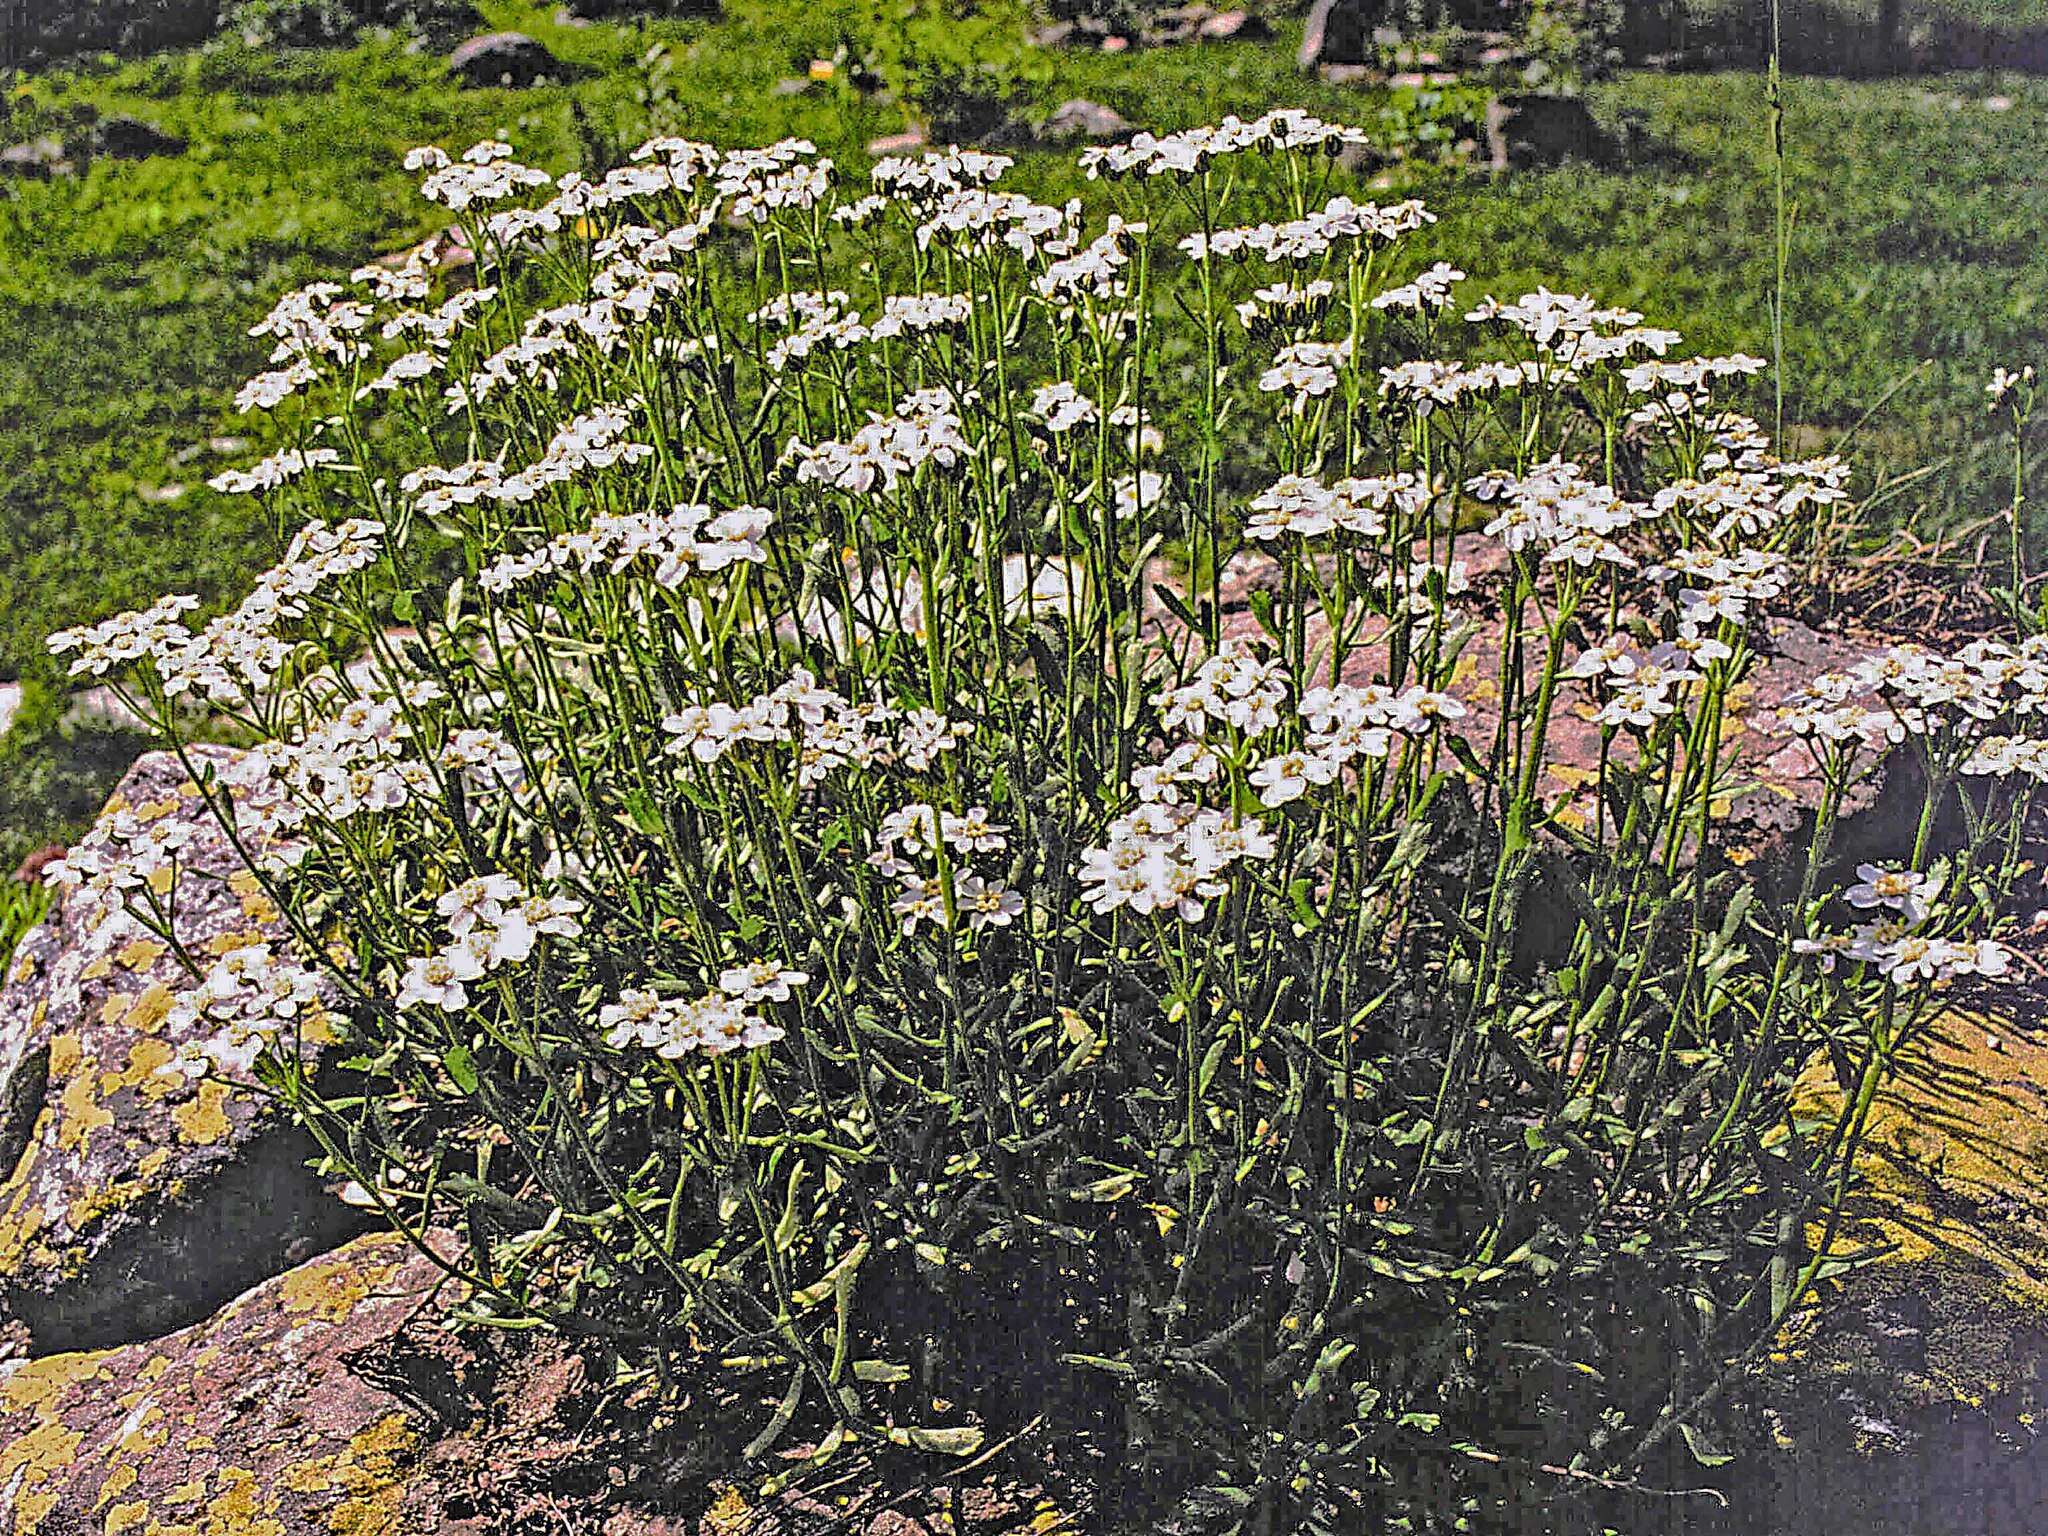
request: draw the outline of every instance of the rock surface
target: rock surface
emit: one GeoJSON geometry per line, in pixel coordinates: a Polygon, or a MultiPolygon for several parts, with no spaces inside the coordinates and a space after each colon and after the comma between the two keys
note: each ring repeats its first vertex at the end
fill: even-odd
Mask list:
{"type": "MultiPolygon", "coordinates": [[[[262,1276],[359,1228],[361,1216],[338,1203],[304,1165],[313,1144],[256,1091],[244,1065],[199,1069],[191,1052],[232,1059],[236,1050],[198,1025],[176,1027],[171,1003],[192,981],[171,948],[123,909],[80,888],[64,893],[42,926],[20,945],[0,994],[0,1249],[0,1313],[24,1323],[40,1349],[90,1347],[152,1335],[194,1320],[262,1276]]],[[[283,938],[277,912],[239,861],[172,755],[155,752],[138,761],[109,805],[150,827],[190,826],[194,836],[183,852],[176,930],[185,950],[201,963],[234,948],[283,938]]],[[[313,1020],[306,1037],[313,1048],[326,1037],[327,1021],[313,1020]]],[[[227,772],[236,756],[216,750],[205,755],[227,772]]]]}
{"type": "Polygon", "coordinates": [[[1359,66],[1371,62],[1374,55],[1374,39],[1361,0],[1316,0],[1305,21],[1303,37],[1297,56],[1297,64],[1305,73],[1326,66],[1359,66]]]}
{"type": "Polygon", "coordinates": [[[98,119],[90,130],[90,143],[94,153],[113,159],[134,160],[183,154],[187,147],[187,141],[139,118],[123,115],[114,115],[98,119]]]}
{"type": "Polygon", "coordinates": [[[374,1536],[400,1531],[453,1533],[466,1529],[430,1488],[424,1452],[434,1427],[428,1414],[351,1368],[351,1358],[383,1347],[428,1300],[441,1272],[395,1235],[375,1234],[241,1294],[209,1319],[161,1340],[100,1351],[52,1355],[0,1368],[0,1519],[11,1536],[65,1536],[75,1532],[175,1536],[374,1536]]]}
{"type": "Polygon", "coordinates": [[[1064,102],[1055,108],[1040,131],[1040,137],[1052,143],[1101,142],[1123,139],[1133,132],[1133,125],[1113,109],[1101,103],[1082,98],[1075,98],[1064,102]]]}
{"type": "Polygon", "coordinates": [[[521,32],[503,31],[471,38],[456,47],[448,59],[450,70],[468,86],[480,88],[496,86],[529,87],[544,78],[562,78],[566,69],[542,43],[521,32]]]}
{"type": "MultiPolygon", "coordinates": [[[[1905,1536],[1937,1531],[1986,1536],[2038,1536],[2048,1522],[2048,1173],[2048,1036],[2029,1022],[1957,1008],[1902,1053],[1899,1075],[1878,1094],[1866,1140],[1863,1189],[1852,1197],[1843,1248],[1863,1248],[1874,1260],[1828,1283],[1810,1317],[1790,1331],[1770,1370],[1778,1468],[1769,1515],[1775,1529],[1797,1529],[1821,1517],[1826,1527],[1905,1536]]],[[[1838,1105],[1841,1089],[1824,1063],[1807,1073],[1806,1092],[1838,1105]]]]}
{"type": "Polygon", "coordinates": [[[0,175],[40,180],[72,174],[75,168],[67,157],[63,141],[53,136],[45,135],[0,149],[0,175]]]}
{"type": "Polygon", "coordinates": [[[1609,157],[1611,146],[1582,98],[1539,93],[1504,95],[1488,103],[1485,131],[1491,168],[1498,171],[1556,165],[1573,160],[1598,163],[1609,157]]]}

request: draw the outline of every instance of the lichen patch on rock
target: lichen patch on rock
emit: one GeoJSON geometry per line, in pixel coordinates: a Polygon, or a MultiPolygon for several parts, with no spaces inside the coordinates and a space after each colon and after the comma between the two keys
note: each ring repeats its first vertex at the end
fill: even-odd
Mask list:
{"type": "MultiPolygon", "coordinates": [[[[174,948],[113,899],[74,887],[24,945],[0,996],[0,1102],[11,1106],[0,1131],[0,1311],[27,1324],[38,1350],[89,1348],[151,1337],[200,1318],[227,1297],[286,1266],[290,1252],[338,1241],[363,1224],[305,1166],[314,1146],[257,1088],[247,1070],[204,1023],[178,1025],[174,1002],[196,982],[174,948]]],[[[186,828],[175,912],[180,947],[201,962],[248,943],[284,944],[285,930],[175,757],[160,752],[138,762],[108,807],[145,824],[186,828]]],[[[236,754],[216,749],[201,754],[227,793],[239,793],[236,754]]],[[[312,1051],[333,1034],[317,1019],[307,1037],[312,1051]]]]}

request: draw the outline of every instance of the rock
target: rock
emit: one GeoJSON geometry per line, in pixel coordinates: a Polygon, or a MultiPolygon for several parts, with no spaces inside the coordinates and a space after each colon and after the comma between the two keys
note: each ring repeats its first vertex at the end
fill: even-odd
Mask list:
{"type": "Polygon", "coordinates": [[[134,160],[183,154],[188,147],[185,139],[165,132],[146,121],[131,116],[116,115],[101,118],[90,128],[89,141],[92,152],[112,159],[134,160]]]}
{"type": "Polygon", "coordinates": [[[20,710],[23,699],[23,687],[17,682],[0,683],[0,736],[4,736],[11,727],[20,710]]]}
{"type": "MultiPolygon", "coordinates": [[[[1827,1528],[1899,1536],[1945,1531],[2033,1536],[2048,1505],[2048,1457],[2042,1456],[2039,1416],[2048,1402],[2048,1073],[2048,1039],[2036,1021],[1990,1017],[1958,1007],[1902,1052],[1899,1074],[1877,1095],[1865,1141],[1863,1187],[1851,1198],[1844,1247],[1866,1247],[1874,1258],[1824,1285],[1819,1301],[1790,1329],[1766,1369],[1763,1399],[1776,1419],[1768,1528],[1791,1531],[1825,1511],[1827,1528]]],[[[1801,1080],[1809,1100],[1839,1105],[1842,1089],[1824,1061],[1801,1080]]]]}
{"type": "MultiPolygon", "coordinates": [[[[253,1282],[361,1227],[364,1219],[335,1200],[306,1166],[313,1142],[252,1085],[246,1050],[200,1023],[179,1027],[169,1019],[174,998],[192,982],[166,944],[118,906],[73,887],[18,949],[0,994],[0,1168],[10,1171],[0,1190],[0,1314],[25,1324],[38,1350],[96,1347],[151,1336],[193,1321],[253,1282]],[[215,1060],[211,1070],[186,1069],[194,1051],[215,1060]]],[[[283,940],[278,914],[233,852],[171,754],[152,752],[134,766],[109,805],[154,828],[188,824],[195,834],[181,853],[177,931],[183,947],[202,962],[245,944],[283,940]]],[[[202,755],[232,780],[237,753],[206,748],[202,755]]],[[[315,1055],[332,1027],[318,1016],[308,1020],[307,1045],[315,1055]]]]}
{"type": "Polygon", "coordinates": [[[1090,15],[1082,15],[1071,19],[1058,21],[1037,29],[1030,34],[1030,40],[1036,47],[1099,50],[1115,32],[1114,26],[1105,19],[1090,15]]]}
{"type": "Polygon", "coordinates": [[[522,32],[502,31],[474,37],[457,46],[449,56],[448,67],[467,86],[480,88],[496,86],[529,87],[545,78],[562,79],[568,71],[543,44],[522,32]]]}
{"type": "Polygon", "coordinates": [[[63,844],[52,843],[44,845],[26,856],[15,872],[13,878],[24,883],[40,883],[43,872],[50,864],[64,857],[67,850],[63,844]]]}
{"type": "MultiPolygon", "coordinates": [[[[1777,725],[1777,710],[1819,675],[1848,667],[1897,638],[1824,633],[1790,620],[1773,619],[1750,676],[1731,695],[1724,726],[1723,753],[1740,788],[1712,808],[1738,861],[1752,863],[1754,877],[1771,889],[1784,878],[1792,849],[1803,849],[1823,783],[1804,746],[1783,736],[1777,725]]],[[[1448,687],[1471,712],[1454,727],[1483,762],[1490,750],[1502,697],[1504,625],[1498,611],[1506,557],[1492,539],[1461,540],[1455,556],[1471,586],[1450,598],[1450,606],[1474,626],[1448,687]]],[[[1908,847],[1920,807],[1919,785],[1900,757],[1891,768],[1866,774],[1852,790],[1836,832],[1836,858],[1894,858],[1908,847]]],[[[1592,826],[1602,737],[1592,702],[1575,689],[1560,698],[1550,720],[1544,790],[1559,821],[1580,828],[1592,826]]],[[[1269,555],[1244,550],[1227,562],[1219,582],[1224,634],[1256,641],[1267,638],[1254,615],[1253,600],[1261,592],[1278,593],[1281,569],[1269,555]]],[[[1387,659],[1384,641],[1369,632],[1345,663],[1344,680],[1358,685],[1384,675],[1387,659]]],[[[1317,615],[1308,623],[1311,654],[1328,633],[1317,615]]],[[[1163,605],[1147,606],[1148,622],[1173,623],[1163,605]]],[[[1537,666],[1541,654],[1531,651],[1524,666],[1537,666]]],[[[1418,545],[1413,558],[1423,560],[1429,552],[1418,545]]]]}
{"type": "Polygon", "coordinates": [[[1235,9],[1215,13],[1203,20],[1197,28],[1197,37],[1203,41],[1255,41],[1270,38],[1273,29],[1263,18],[1241,9],[1235,9]]]}
{"type": "Polygon", "coordinates": [[[351,1361],[386,1348],[427,1300],[441,1273],[394,1234],[377,1234],[260,1284],[205,1321],[156,1341],[91,1352],[57,1354],[0,1368],[0,1508],[13,1532],[245,1533],[249,1536],[367,1536],[396,1531],[455,1533],[472,1527],[445,1519],[426,1454],[438,1425],[417,1403],[359,1373],[351,1361]]]}
{"type": "Polygon", "coordinates": [[[1365,65],[1375,62],[1375,43],[1371,24],[1365,13],[1364,0],[1315,0],[1305,22],[1303,38],[1297,54],[1298,67],[1307,73],[1329,65],[1365,65]]]}
{"type": "Polygon", "coordinates": [[[1146,44],[1154,46],[1170,46],[1196,40],[1201,25],[1215,14],[1213,8],[1200,0],[1194,2],[1157,11],[1147,17],[1141,38],[1146,44]]]}
{"type": "Polygon", "coordinates": [[[113,689],[102,686],[85,689],[74,694],[60,724],[67,728],[85,726],[142,732],[148,730],[148,724],[113,689]]]}
{"type": "Polygon", "coordinates": [[[870,141],[866,146],[866,153],[870,156],[876,158],[914,154],[927,147],[928,141],[926,134],[919,128],[913,127],[897,134],[879,137],[870,141]]]}
{"type": "Polygon", "coordinates": [[[0,149],[0,175],[41,180],[72,174],[75,168],[66,155],[62,141],[53,136],[42,136],[31,140],[0,149]]]}
{"type": "MultiPolygon", "coordinates": [[[[376,265],[392,269],[400,269],[417,264],[430,270],[446,273],[472,268],[475,263],[475,252],[461,226],[450,226],[413,246],[377,258],[376,265]]],[[[246,440],[224,440],[242,442],[245,451],[246,440]]]]}
{"type": "Polygon", "coordinates": [[[1363,64],[1332,64],[1321,67],[1319,74],[1324,82],[1332,85],[1343,86],[1379,83],[1383,76],[1374,66],[1363,64]]]}
{"type": "Polygon", "coordinates": [[[1113,109],[1103,104],[1082,98],[1075,98],[1062,103],[1051,114],[1039,131],[1039,136],[1049,142],[1106,141],[1124,138],[1133,132],[1133,126],[1113,109]]]}
{"type": "Polygon", "coordinates": [[[1497,171],[1556,165],[1571,159],[1598,163],[1608,158],[1608,142],[1582,98],[1545,94],[1523,94],[1498,97],[1487,106],[1486,135],[1492,168],[1497,171]]]}

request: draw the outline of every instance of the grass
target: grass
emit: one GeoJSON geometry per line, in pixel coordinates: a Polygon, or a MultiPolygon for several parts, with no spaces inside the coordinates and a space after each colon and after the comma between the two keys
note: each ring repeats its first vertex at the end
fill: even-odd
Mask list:
{"type": "MultiPolygon", "coordinates": [[[[0,186],[0,603],[0,675],[32,683],[23,722],[0,748],[0,860],[72,828],[90,812],[137,743],[105,731],[60,729],[44,635],[177,589],[223,594],[269,561],[271,542],[254,509],[205,490],[207,476],[250,455],[219,440],[252,435],[229,401],[263,352],[243,333],[279,289],[406,245],[435,227],[397,158],[410,144],[502,135],[552,169],[615,159],[657,114],[678,130],[737,144],[803,132],[845,162],[904,115],[839,83],[788,95],[777,89],[814,57],[861,57],[864,0],[753,0],[718,22],[557,27],[551,9],[486,3],[489,22],[535,33],[581,73],[577,81],[520,92],[455,90],[435,57],[390,39],[315,54],[216,48],[32,79],[10,109],[13,138],[79,105],[137,114],[191,141],[183,157],[98,165],[76,179],[0,186]]],[[[1940,471],[1884,494],[1881,516],[1949,521],[1997,506],[1999,466],[1978,393],[1990,367],[2033,357],[2048,287],[2048,249],[2036,237],[2048,211],[2048,84],[1972,79],[1793,83],[1790,122],[1795,255],[1787,338],[1787,409],[1802,444],[1833,440],[1889,396],[1856,445],[1883,480],[1930,462],[1940,471]],[[1993,90],[2011,99],[2010,111],[1984,109],[1993,90]]],[[[1634,147],[1622,164],[1443,180],[1426,194],[1444,218],[1417,256],[1446,256],[1500,292],[1543,281],[1631,303],[1704,348],[1767,352],[1771,213],[1761,78],[1732,75],[1624,77],[1593,94],[1598,116],[1634,147]]],[[[1039,55],[1020,88],[1036,111],[1072,95],[1104,101],[1141,126],[1162,130],[1287,102],[1367,124],[1403,107],[1383,94],[1301,80],[1287,28],[1270,44],[1109,55],[1039,55]]],[[[1026,155],[1019,181],[1041,196],[1079,191],[1065,155],[1026,155]]],[[[2041,0],[1954,0],[2028,20],[2041,0]]]]}

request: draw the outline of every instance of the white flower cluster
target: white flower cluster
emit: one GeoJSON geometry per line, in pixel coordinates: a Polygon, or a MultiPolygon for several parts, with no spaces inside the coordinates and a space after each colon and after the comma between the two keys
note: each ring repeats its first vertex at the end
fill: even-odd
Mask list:
{"type": "Polygon", "coordinates": [[[1384,291],[1372,299],[1371,307],[1376,310],[1401,310],[1423,313],[1445,310],[1450,305],[1452,287],[1466,278],[1466,273],[1447,262],[1437,262],[1410,282],[1384,291]]]}
{"type": "Polygon", "coordinates": [[[100,817],[81,840],[43,870],[44,883],[59,889],[81,888],[100,901],[146,890],[167,896],[181,867],[183,851],[195,841],[193,822],[175,817],[146,820],[125,808],[100,817]]]}
{"type": "Polygon", "coordinates": [[[1039,204],[1020,194],[993,191],[980,187],[964,187],[940,194],[927,218],[916,227],[915,237],[920,250],[936,247],[962,254],[989,253],[1005,248],[1028,260],[1069,254],[1078,243],[1081,209],[1078,199],[1059,209],[1039,204]]]}
{"type": "Polygon", "coordinates": [[[1308,150],[1335,152],[1349,145],[1367,145],[1370,141],[1364,130],[1326,122],[1300,109],[1284,107],[1247,122],[1231,114],[1218,123],[1161,136],[1140,132],[1124,143],[1083,149],[1079,163],[1090,179],[1124,176],[1139,171],[1148,176],[1194,177],[1207,171],[1216,159],[1249,151],[1308,150]]]}
{"type": "Polygon", "coordinates": [[[1994,939],[1958,940],[1923,931],[1943,883],[1941,876],[1868,863],[1858,866],[1858,880],[1841,893],[1851,907],[1877,914],[1849,931],[1794,941],[1794,951],[1815,956],[1821,969],[1832,971],[1840,960],[1865,963],[1894,985],[1943,984],[1960,977],[2001,978],[2010,972],[2012,951],[1994,939]]]}
{"type": "Polygon", "coordinates": [[[1939,733],[1955,733],[1970,749],[1963,766],[1972,776],[2034,776],[2043,748],[2010,732],[1992,733],[1984,728],[1997,722],[2031,720],[2048,714],[2048,636],[2030,636],[2016,645],[1988,640],[1972,641],[1951,657],[1914,645],[1896,646],[1867,658],[1850,669],[1821,674],[1778,712],[1781,726],[1818,747],[1875,747],[1939,733]]]}
{"type": "Polygon", "coordinates": [[[638,463],[654,456],[653,447],[624,439],[635,405],[600,405],[573,418],[557,430],[541,457],[525,469],[507,476],[501,459],[471,460],[451,468],[431,465],[412,471],[399,484],[424,516],[445,516],[457,508],[485,503],[514,505],[532,502],[546,489],[572,482],[588,471],[638,463]]]}
{"type": "Polygon", "coordinates": [[[1246,537],[1266,543],[1289,537],[1314,538],[1337,531],[1371,539],[1386,533],[1386,514],[1391,507],[1404,525],[1412,525],[1430,503],[1431,491],[1420,475],[1405,470],[1390,476],[1345,478],[1327,486],[1313,476],[1287,475],[1250,501],[1252,515],[1244,529],[1246,537]]]}
{"type": "Polygon", "coordinates": [[[1298,219],[1188,235],[1178,245],[1198,262],[1256,253],[1270,264],[1304,265],[1328,255],[1339,243],[1349,241],[1390,242],[1435,222],[1436,217],[1417,199],[1384,207],[1339,195],[1320,209],[1298,219]]]}
{"type": "Polygon", "coordinates": [[[214,619],[196,636],[181,618],[199,606],[195,596],[168,596],[147,609],[56,633],[47,642],[52,654],[78,653],[70,663],[69,674],[100,676],[142,660],[149,661],[167,698],[195,692],[217,703],[233,703],[268,684],[292,649],[278,634],[279,627],[308,613],[308,599],[326,583],[374,564],[382,555],[383,525],[372,520],[352,519],[335,526],[311,522],[296,536],[283,562],[259,578],[250,594],[232,612],[214,619]]]}
{"type": "Polygon", "coordinates": [[[478,575],[479,588],[500,595],[546,576],[554,576],[573,568],[587,574],[600,568],[615,576],[638,564],[662,588],[674,590],[695,574],[715,574],[735,565],[759,564],[768,558],[762,543],[775,517],[765,508],[746,506],[719,513],[704,505],[684,504],[663,513],[598,514],[587,530],[566,533],[531,551],[502,555],[478,575]]]}
{"type": "Polygon", "coordinates": [[[1309,727],[1302,747],[1269,756],[1252,769],[1248,779],[1266,807],[1277,808],[1301,797],[1311,787],[1337,783],[1347,767],[1361,758],[1384,759],[1390,755],[1395,732],[1418,738],[1468,713],[1464,705],[1450,695],[1416,685],[1397,692],[1380,685],[1339,685],[1313,689],[1302,698],[1297,710],[1309,727]]]}
{"type": "Polygon", "coordinates": [[[887,340],[964,326],[971,316],[973,300],[969,294],[922,293],[886,295],[881,315],[872,323],[863,323],[851,308],[849,295],[836,290],[829,293],[796,292],[782,295],[748,317],[750,323],[767,328],[787,329],[789,334],[772,344],[764,355],[769,369],[779,372],[792,362],[800,362],[822,348],[845,350],[871,340],[887,340]]]}
{"type": "Polygon", "coordinates": [[[542,937],[574,938],[583,930],[579,917],[586,904],[571,896],[529,894],[514,878],[500,873],[471,877],[438,897],[435,910],[445,920],[451,941],[435,954],[409,960],[394,1001],[400,1010],[434,1006],[446,1012],[460,1012],[470,1006],[466,983],[484,978],[495,970],[527,960],[542,937]]]}
{"type": "Polygon", "coordinates": [[[1138,806],[1110,824],[1104,845],[1085,850],[1080,867],[1084,898],[1099,914],[1125,907],[1141,915],[1158,912],[1197,922],[1229,886],[1222,874],[1239,861],[1272,859],[1278,846],[1257,819],[1199,805],[1201,787],[1228,783],[1231,767],[1248,768],[1246,780],[1269,810],[1284,806],[1316,786],[1332,784],[1357,760],[1388,758],[1396,732],[1419,738],[1467,711],[1450,695],[1416,686],[1398,692],[1379,685],[1334,684],[1305,693],[1296,711],[1307,727],[1302,746],[1260,756],[1250,750],[1251,742],[1279,729],[1288,692],[1288,670],[1241,642],[1226,640],[1181,686],[1160,690],[1152,699],[1171,744],[1161,759],[1131,775],[1138,806]],[[1235,746],[1211,740],[1210,726],[1223,726],[1236,733],[1235,746]]]}
{"type": "Polygon", "coordinates": [[[420,187],[423,196],[458,213],[477,205],[502,201],[526,190],[551,184],[547,173],[513,161],[511,145],[487,139],[469,148],[458,162],[437,148],[426,146],[409,151],[402,161],[406,170],[429,172],[420,187]]]}
{"type": "Polygon", "coordinates": [[[314,468],[339,463],[340,453],[332,448],[313,448],[303,450],[291,449],[283,450],[243,470],[226,470],[208,480],[209,488],[228,494],[269,493],[314,468]]]}
{"type": "Polygon", "coordinates": [[[1235,305],[1235,313],[1244,328],[1256,335],[1271,331],[1304,332],[1320,322],[1333,300],[1335,285],[1329,278],[1317,278],[1302,286],[1280,283],[1256,289],[1251,298],[1235,305]]]}
{"type": "Polygon", "coordinates": [[[1178,802],[1150,801],[1111,823],[1104,846],[1086,849],[1080,867],[1083,900],[1098,914],[1125,908],[1140,916],[1158,913],[1197,923],[1206,915],[1208,902],[1228,893],[1224,873],[1239,862],[1272,860],[1278,846],[1255,817],[1233,817],[1221,811],[1178,802]]]}
{"type": "Polygon", "coordinates": [[[180,1063],[189,1076],[209,1070],[246,1077],[263,1049],[300,1031],[318,1027],[328,1014],[331,1001],[327,987],[315,972],[274,952],[272,944],[261,943],[234,948],[218,958],[197,985],[180,993],[173,1001],[163,1026],[168,1034],[189,1038],[180,1063]]]}
{"type": "Polygon", "coordinates": [[[793,438],[784,455],[785,464],[793,464],[798,484],[817,484],[863,496],[878,487],[885,493],[895,490],[898,481],[929,462],[949,468],[971,452],[958,411],[960,404],[951,390],[941,387],[916,391],[904,398],[890,417],[871,414],[869,423],[847,440],[807,445],[793,438]]]}
{"type": "Polygon", "coordinates": [[[975,871],[970,861],[978,854],[1000,854],[1008,848],[1007,826],[993,822],[986,807],[976,805],[958,814],[916,801],[884,816],[866,861],[883,875],[897,881],[901,890],[890,906],[907,938],[925,921],[943,929],[950,925],[950,913],[965,921],[970,931],[1007,926],[1026,909],[1022,895],[975,871]],[[941,845],[949,857],[940,861],[941,845]]]}
{"type": "Polygon", "coordinates": [[[929,770],[941,754],[952,750],[971,728],[927,709],[901,710],[878,701],[857,704],[818,683],[811,673],[800,667],[780,686],[738,705],[703,699],[688,700],[663,720],[668,753],[709,766],[743,742],[794,747],[798,786],[811,789],[840,767],[899,764],[917,773],[929,770]]]}
{"type": "Polygon", "coordinates": [[[1302,415],[1318,400],[1336,390],[1342,371],[1350,366],[1355,352],[1354,340],[1348,337],[1338,342],[1301,341],[1282,347],[1271,364],[1258,378],[1258,388],[1264,393],[1287,393],[1291,398],[1290,408],[1295,415],[1302,415]]]}
{"type": "Polygon", "coordinates": [[[1512,553],[1542,545],[1544,562],[1586,568],[1597,562],[1632,568],[1638,563],[1616,544],[1613,537],[1651,513],[1647,506],[1627,501],[1614,489],[1588,477],[1579,465],[1555,457],[1520,476],[1504,470],[1489,471],[1468,481],[1467,488],[1478,501],[1501,508],[1483,530],[1512,553]]]}
{"type": "Polygon", "coordinates": [[[717,987],[694,999],[664,998],[648,989],[624,989],[618,1002],[602,1007],[598,1022],[608,1043],[619,1050],[635,1046],[671,1061],[699,1053],[714,1057],[738,1050],[756,1049],[784,1038],[784,1029],[757,1014],[761,1003],[785,1001],[810,980],[809,974],[766,961],[755,961],[722,971],[717,987]]]}

